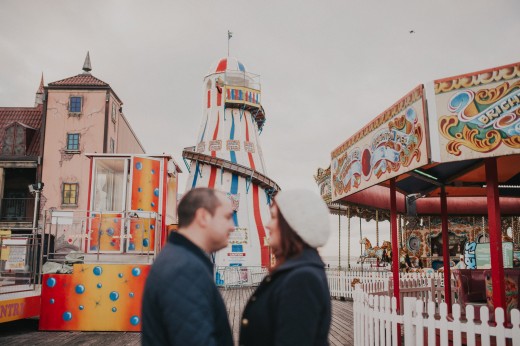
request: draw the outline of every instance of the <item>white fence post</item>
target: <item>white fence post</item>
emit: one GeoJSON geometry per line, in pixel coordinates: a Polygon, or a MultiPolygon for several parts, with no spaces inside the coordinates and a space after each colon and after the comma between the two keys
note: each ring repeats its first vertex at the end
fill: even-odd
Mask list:
{"type": "Polygon", "coordinates": [[[505,329],[504,323],[505,321],[504,309],[499,307],[495,309],[495,319],[496,325],[495,329],[496,331],[496,345],[501,346],[506,346],[505,329]]]}
{"type": "Polygon", "coordinates": [[[346,272],[344,271],[340,271],[339,274],[339,289],[338,296],[341,297],[345,297],[347,296],[346,292],[347,293],[345,285],[346,278],[345,277],[346,272]]]}
{"type": "Polygon", "coordinates": [[[415,317],[416,315],[415,321],[416,325],[415,327],[416,345],[423,345],[425,344],[424,339],[424,324],[423,309],[424,305],[422,301],[416,299],[415,304],[415,317]]]}
{"type": "Polygon", "coordinates": [[[403,306],[404,306],[403,310],[404,312],[403,316],[404,326],[404,344],[408,346],[410,345],[414,346],[416,342],[415,335],[415,330],[413,322],[414,314],[416,299],[411,297],[405,297],[403,306]]]}
{"type": "MultiPolygon", "coordinates": [[[[511,324],[515,327],[520,327],[520,311],[516,309],[511,311],[511,324]]],[[[520,345],[520,330],[517,332],[512,334],[512,342],[514,346],[520,345]]]]}
{"type": "Polygon", "coordinates": [[[461,320],[460,322],[461,316],[461,312],[460,305],[456,304],[452,306],[452,311],[453,321],[456,323],[453,323],[453,345],[461,345],[461,320]]]}

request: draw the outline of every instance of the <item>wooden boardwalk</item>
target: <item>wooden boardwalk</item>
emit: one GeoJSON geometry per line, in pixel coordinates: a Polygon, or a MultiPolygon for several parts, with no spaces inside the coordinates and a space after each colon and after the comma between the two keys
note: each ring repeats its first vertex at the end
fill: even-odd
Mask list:
{"type": "MultiPolygon", "coordinates": [[[[137,345],[141,345],[141,334],[132,332],[38,332],[38,321],[29,319],[0,324],[0,345],[4,346],[11,345],[47,345],[51,346],[66,345],[137,345]]],[[[332,322],[329,337],[330,345],[334,346],[347,345],[353,345],[353,302],[332,300],[332,322]]],[[[221,290],[228,312],[230,322],[236,344],[238,342],[239,324],[242,312],[248,299],[253,292],[253,288],[236,288],[232,289],[221,290]]]]}

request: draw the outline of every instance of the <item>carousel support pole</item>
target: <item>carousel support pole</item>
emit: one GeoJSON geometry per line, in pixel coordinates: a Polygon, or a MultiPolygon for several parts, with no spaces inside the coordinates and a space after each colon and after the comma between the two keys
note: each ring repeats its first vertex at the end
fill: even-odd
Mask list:
{"type": "Polygon", "coordinates": [[[351,220],[350,207],[349,205],[347,208],[347,226],[348,238],[347,236],[348,246],[347,257],[348,269],[350,272],[350,261],[351,251],[350,253],[351,246],[350,239],[351,227],[350,218],[351,220]]]}
{"type": "Polygon", "coordinates": [[[442,246],[444,273],[443,272],[444,280],[445,302],[447,305],[448,310],[448,314],[452,314],[451,289],[451,275],[450,264],[449,243],[448,222],[447,201],[445,188],[443,185],[441,188],[441,222],[442,242],[442,246]]]}
{"type": "Polygon", "coordinates": [[[428,221],[429,239],[429,262],[428,266],[431,267],[433,267],[432,258],[433,254],[432,247],[432,240],[431,223],[431,216],[428,216],[428,221]]]}
{"type": "MultiPolygon", "coordinates": [[[[379,232],[378,215],[378,211],[377,209],[375,214],[376,228],[376,246],[379,247],[379,232]]],[[[380,264],[379,260],[379,256],[378,258],[376,253],[376,264],[378,269],[380,264]]]]}
{"type": "Polygon", "coordinates": [[[359,226],[360,242],[360,254],[363,255],[363,244],[361,244],[361,240],[363,239],[362,236],[362,222],[361,215],[358,215],[359,219],[359,226]]]}
{"type": "Polygon", "coordinates": [[[376,223],[376,246],[379,246],[379,234],[378,219],[379,219],[378,216],[378,211],[377,209],[375,215],[376,221],[375,219],[376,223]]]}
{"type": "Polygon", "coordinates": [[[341,270],[341,208],[339,208],[338,211],[338,269],[341,270]]]}
{"type": "MultiPolygon", "coordinates": [[[[399,314],[400,312],[400,290],[399,267],[399,252],[397,220],[397,210],[396,193],[396,189],[395,178],[390,178],[390,213],[391,229],[392,247],[395,249],[397,246],[397,251],[392,251],[392,272],[394,285],[393,290],[393,294],[396,299],[397,303],[396,307],[399,314]]],[[[398,325],[398,331],[397,335],[400,336],[401,334],[400,325],[398,325]]],[[[401,339],[402,338],[398,337],[398,345],[401,346],[401,339]]]]}
{"type": "Polygon", "coordinates": [[[493,291],[493,304],[495,308],[500,307],[505,309],[505,299],[504,272],[502,248],[501,226],[498,185],[497,166],[496,158],[485,158],[486,183],[488,212],[488,224],[490,243],[491,265],[491,271],[493,291]]]}
{"type": "MultiPolygon", "coordinates": [[[[361,242],[362,238],[363,240],[362,233],[362,223],[361,214],[358,208],[359,225],[360,243],[360,256],[364,255],[363,254],[363,245],[361,242]]],[[[361,272],[363,272],[364,266],[363,268],[364,261],[362,261],[361,264],[361,272]]]]}
{"type": "Polygon", "coordinates": [[[399,238],[398,249],[400,250],[402,246],[402,222],[401,215],[399,215],[398,218],[398,240],[399,238]]]}

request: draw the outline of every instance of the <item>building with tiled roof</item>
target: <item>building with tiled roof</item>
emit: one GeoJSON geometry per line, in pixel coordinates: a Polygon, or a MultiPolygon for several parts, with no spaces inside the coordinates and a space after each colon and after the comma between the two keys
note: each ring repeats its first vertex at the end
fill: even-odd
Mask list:
{"type": "Polygon", "coordinates": [[[80,74],[75,76],[63,79],[55,82],[49,83],[48,87],[54,89],[57,87],[64,87],[62,86],[71,87],[105,87],[109,89],[110,85],[97,78],[89,74],[80,74]]]}
{"type": "Polygon", "coordinates": [[[36,94],[35,107],[0,107],[0,229],[32,228],[34,199],[27,186],[38,183],[43,184],[40,212],[45,209],[60,210],[66,212],[87,211],[90,162],[85,153],[128,153],[137,154],[144,153],[144,149],[123,113],[123,103],[109,84],[91,74],[91,65],[88,52],[82,73],[44,85],[43,76],[36,94]]]}
{"type": "Polygon", "coordinates": [[[0,228],[27,228],[32,226],[34,207],[34,199],[29,192],[28,185],[37,183],[40,166],[42,149],[41,142],[41,130],[43,114],[43,97],[44,89],[42,76],[39,88],[36,93],[35,107],[0,107],[0,228]]]}
{"type": "Polygon", "coordinates": [[[0,107],[0,161],[11,160],[15,158],[37,158],[40,154],[40,150],[39,146],[40,142],[40,129],[42,121],[42,107],[0,107]],[[10,143],[6,143],[6,131],[14,126],[24,128],[32,133],[27,135],[21,146],[14,146],[10,143]]]}

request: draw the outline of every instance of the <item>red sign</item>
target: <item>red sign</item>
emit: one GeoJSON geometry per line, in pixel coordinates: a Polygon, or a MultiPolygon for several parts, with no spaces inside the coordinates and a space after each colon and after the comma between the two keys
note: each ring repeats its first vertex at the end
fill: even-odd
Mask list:
{"type": "Polygon", "coordinates": [[[22,319],[37,316],[39,316],[40,312],[40,296],[35,296],[15,299],[3,301],[0,301],[0,323],[22,319]]]}

